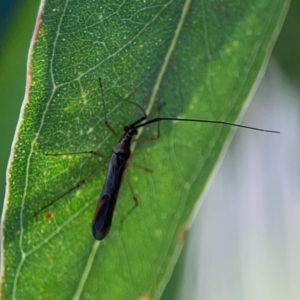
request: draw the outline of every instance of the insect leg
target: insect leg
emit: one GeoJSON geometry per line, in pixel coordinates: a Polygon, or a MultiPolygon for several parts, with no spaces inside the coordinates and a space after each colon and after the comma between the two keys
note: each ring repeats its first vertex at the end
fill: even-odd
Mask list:
{"type": "MultiPolygon", "coordinates": [[[[160,121],[157,121],[157,135],[153,137],[147,137],[143,138],[133,139],[133,141],[138,142],[151,141],[159,139],[160,135],[160,121]]],[[[160,112],[161,108],[166,104],[163,104],[158,110],[158,117],[157,119],[161,118],[160,117],[160,112]]]]}
{"type": "Polygon", "coordinates": [[[153,137],[147,137],[135,139],[132,140],[136,142],[152,141],[159,139],[160,135],[160,123],[158,120],[157,125],[157,135],[153,137]]]}
{"type": "Polygon", "coordinates": [[[103,168],[103,166],[99,167],[91,173],[86,177],[78,182],[77,184],[69,189],[64,193],[47,204],[39,208],[33,215],[35,217],[36,215],[50,206],[61,199],[68,194],[77,189],[83,185],[91,178],[97,173],[98,173],[101,168],[103,168]]]}
{"type": "Polygon", "coordinates": [[[46,156],[60,156],[69,155],[86,154],[90,154],[100,157],[104,158],[105,156],[95,151],[91,150],[92,151],[83,151],[79,152],[63,153],[45,153],[46,156]]]}
{"type": "Polygon", "coordinates": [[[101,78],[100,77],[98,78],[99,82],[99,89],[100,87],[101,96],[103,104],[104,113],[105,123],[106,127],[117,137],[119,137],[116,131],[112,128],[108,122],[107,115],[106,107],[104,99],[104,95],[103,90],[101,78]]]}
{"type": "Polygon", "coordinates": [[[129,179],[125,179],[128,186],[132,195],[133,199],[135,203],[133,207],[124,215],[120,221],[121,229],[122,227],[122,226],[124,222],[135,209],[138,205],[138,200],[134,192],[133,188],[131,184],[128,180],[129,179]]]}
{"type": "Polygon", "coordinates": [[[116,131],[112,128],[110,124],[109,124],[106,120],[105,125],[118,139],[119,137],[119,136],[116,131]]]}
{"type": "Polygon", "coordinates": [[[130,162],[130,166],[131,165],[144,171],[150,173],[154,172],[153,171],[152,169],[148,168],[133,162],[130,162]]]}

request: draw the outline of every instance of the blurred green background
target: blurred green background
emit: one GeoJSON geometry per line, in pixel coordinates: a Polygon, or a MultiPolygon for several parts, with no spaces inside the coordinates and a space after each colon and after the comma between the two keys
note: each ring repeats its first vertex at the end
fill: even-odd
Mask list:
{"type": "MultiPolygon", "coordinates": [[[[33,30],[39,3],[37,0],[27,0],[25,1],[12,1],[6,2],[2,1],[0,11],[0,87],[0,127],[1,145],[0,168],[0,193],[1,197],[0,206],[1,212],[5,191],[5,180],[7,164],[9,157],[11,145],[16,127],[25,90],[26,68],[27,55],[33,30]]],[[[278,62],[279,67],[294,88],[299,91],[300,85],[300,1],[293,0],[284,25],[273,52],[272,60],[278,62]]],[[[175,272],[164,294],[164,299],[173,299],[178,292],[179,285],[177,280],[182,274],[183,260],[183,255],[179,264],[176,268],[177,272],[175,272]]],[[[188,249],[184,249],[184,253],[188,253],[188,249]]],[[[213,296],[209,299],[219,299],[213,296]]],[[[276,126],[272,129],[281,129],[276,126]]],[[[200,279],[195,275],[195,282],[197,282],[196,278],[200,279]]],[[[203,299],[208,299],[206,295],[203,299]]],[[[246,299],[256,299],[251,297],[246,299]]],[[[287,299],[297,299],[292,297],[287,299]]]]}

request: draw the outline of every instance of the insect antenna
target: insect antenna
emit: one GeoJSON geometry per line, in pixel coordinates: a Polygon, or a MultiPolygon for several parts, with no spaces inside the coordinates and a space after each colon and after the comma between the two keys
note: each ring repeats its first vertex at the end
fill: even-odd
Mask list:
{"type": "Polygon", "coordinates": [[[171,118],[159,117],[150,120],[142,124],[137,125],[136,128],[142,127],[152,123],[154,123],[162,121],[176,121],[189,122],[208,123],[214,124],[231,126],[248,129],[265,132],[272,133],[280,133],[279,131],[269,130],[259,128],[243,125],[241,125],[229,122],[223,121],[213,120],[195,119],[175,118],[171,118]]]}
{"type": "MultiPolygon", "coordinates": [[[[143,108],[139,104],[128,99],[124,99],[122,98],[122,101],[124,101],[133,105],[134,105],[140,109],[143,115],[142,117],[135,122],[129,125],[129,127],[135,127],[135,125],[147,119],[148,117],[148,116],[143,108]]],[[[115,94],[114,94],[116,97],[120,99],[121,97],[119,95],[115,94]]]]}

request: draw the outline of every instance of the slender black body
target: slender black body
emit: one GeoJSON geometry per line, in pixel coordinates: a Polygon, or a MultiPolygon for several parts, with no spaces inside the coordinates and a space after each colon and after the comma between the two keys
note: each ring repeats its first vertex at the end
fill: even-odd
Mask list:
{"type": "Polygon", "coordinates": [[[92,231],[93,235],[96,240],[102,240],[109,232],[111,225],[114,211],[119,192],[123,177],[131,152],[130,147],[132,138],[137,132],[136,128],[132,125],[124,128],[125,132],[123,136],[113,150],[110,157],[106,178],[100,197],[100,199],[97,205],[92,224],[92,231]]]}

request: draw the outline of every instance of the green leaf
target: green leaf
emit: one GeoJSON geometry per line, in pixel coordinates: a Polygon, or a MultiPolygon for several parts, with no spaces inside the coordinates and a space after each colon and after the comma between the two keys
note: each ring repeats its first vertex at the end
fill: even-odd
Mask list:
{"type": "MultiPolygon", "coordinates": [[[[142,2],[138,1],[111,3],[48,1],[40,10],[31,52],[26,94],[11,157],[4,217],[2,263],[3,282],[2,287],[3,298],[41,299],[135,299],[144,297],[159,298],[174,266],[184,242],[184,234],[189,225],[199,197],[205,186],[211,173],[219,158],[230,131],[226,126],[177,122],[162,122],[160,128],[161,136],[158,141],[134,143],[132,159],[126,177],[133,187],[140,204],[121,226],[120,222],[133,205],[132,196],[125,182],[121,188],[111,231],[101,243],[92,238],[90,225],[106,173],[107,159],[83,155],[46,156],[45,153],[65,153],[94,150],[108,157],[118,139],[104,126],[104,113],[98,85],[98,77],[102,78],[109,123],[121,136],[123,127],[141,117],[141,111],[135,106],[122,100],[127,98],[140,104],[152,118],[157,116],[158,110],[165,103],[160,116],[211,119],[234,122],[245,105],[247,98],[277,35],[287,9],[287,1],[259,1],[241,3],[212,1],[142,2]],[[64,197],[34,217],[36,211],[74,186],[84,178],[89,178],[82,187],[64,197]],[[134,163],[152,169],[152,173],[134,167],[134,163]],[[89,177],[97,169],[97,175],[89,177]]],[[[139,129],[141,137],[156,136],[156,124],[139,129]]],[[[263,120],[258,120],[255,126],[263,127],[263,120]]]]}

